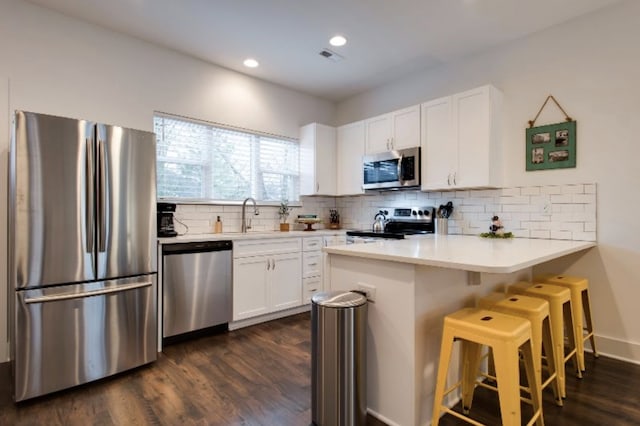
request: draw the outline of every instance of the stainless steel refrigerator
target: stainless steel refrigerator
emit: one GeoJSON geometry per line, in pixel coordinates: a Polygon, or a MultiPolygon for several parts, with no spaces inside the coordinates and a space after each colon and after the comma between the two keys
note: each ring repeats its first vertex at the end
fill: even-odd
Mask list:
{"type": "Polygon", "coordinates": [[[9,202],[9,286],[13,299],[9,299],[11,322],[11,355],[14,378],[14,400],[20,401],[105,377],[156,360],[157,284],[155,135],[151,133],[55,116],[18,111],[15,115],[10,155],[9,202]]]}

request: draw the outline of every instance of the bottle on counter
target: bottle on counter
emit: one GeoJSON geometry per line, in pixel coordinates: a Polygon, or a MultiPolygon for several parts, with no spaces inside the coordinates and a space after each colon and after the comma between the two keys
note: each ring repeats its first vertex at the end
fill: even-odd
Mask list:
{"type": "Polygon", "coordinates": [[[222,233],[222,222],[220,216],[217,216],[217,219],[214,225],[214,233],[222,233]]]}

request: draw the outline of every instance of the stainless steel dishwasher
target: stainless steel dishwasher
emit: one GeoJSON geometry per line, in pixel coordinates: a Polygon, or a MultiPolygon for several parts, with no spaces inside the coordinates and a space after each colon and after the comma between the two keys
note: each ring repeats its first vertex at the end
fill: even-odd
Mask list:
{"type": "Polygon", "coordinates": [[[208,241],[204,242],[180,243],[163,245],[163,341],[170,342],[178,336],[216,326],[226,327],[232,316],[232,241],[208,241]]]}

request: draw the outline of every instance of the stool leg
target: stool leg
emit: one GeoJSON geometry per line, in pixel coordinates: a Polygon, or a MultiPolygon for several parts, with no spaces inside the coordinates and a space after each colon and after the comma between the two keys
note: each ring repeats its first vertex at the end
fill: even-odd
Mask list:
{"type": "Polygon", "coordinates": [[[531,339],[523,344],[521,348],[522,350],[527,378],[527,383],[530,389],[530,393],[533,407],[534,416],[537,416],[536,421],[536,425],[540,426],[544,426],[544,423],[542,411],[542,400],[540,384],[540,372],[536,372],[534,366],[536,358],[539,358],[537,353],[533,351],[531,339]]]}
{"type": "Polygon", "coordinates": [[[462,377],[462,406],[464,414],[468,414],[471,408],[473,396],[479,369],[482,345],[470,341],[462,340],[462,358],[463,362],[462,377]]]}
{"type": "Polygon", "coordinates": [[[543,320],[542,328],[543,328],[542,336],[544,351],[546,357],[549,377],[553,377],[551,384],[555,400],[557,405],[562,406],[563,404],[562,397],[562,393],[558,377],[553,339],[549,317],[548,317],[543,320]]]}
{"type": "MultiPolygon", "coordinates": [[[[578,378],[582,378],[582,373],[578,359],[577,342],[582,340],[582,338],[577,336],[574,332],[575,328],[573,325],[573,312],[570,301],[563,305],[563,312],[564,320],[566,325],[566,329],[568,340],[570,350],[569,355],[573,360],[574,369],[578,378]]],[[[563,349],[563,362],[565,362],[568,358],[564,356],[564,347],[563,349]]]]}
{"type": "Polygon", "coordinates": [[[453,334],[447,330],[445,325],[442,338],[440,356],[439,360],[435,393],[432,420],[432,425],[437,426],[439,423],[441,408],[443,402],[444,394],[446,390],[446,384],[448,371],[453,345],[453,334]]]}
{"type": "Polygon", "coordinates": [[[581,371],[585,371],[584,354],[583,327],[583,307],[581,291],[571,288],[571,296],[572,304],[571,302],[573,327],[574,331],[576,347],[576,352],[578,367],[581,371]],[[572,302],[576,301],[576,303],[572,302]]]}
{"type": "Polygon", "coordinates": [[[585,315],[588,334],[590,341],[591,347],[594,357],[599,357],[596,347],[595,342],[594,330],[592,320],[590,304],[590,298],[588,290],[582,292],[582,296],[584,312],[585,315]]]}
{"type": "Polygon", "coordinates": [[[519,375],[519,362],[518,349],[511,344],[500,344],[492,348],[494,353],[495,365],[501,415],[502,423],[503,426],[521,426],[520,392],[519,375]]]}
{"type": "Polygon", "coordinates": [[[562,325],[563,323],[563,308],[555,303],[550,303],[550,318],[554,348],[553,354],[557,373],[557,379],[559,383],[562,398],[566,398],[565,374],[564,351],[564,334],[562,325]]]}

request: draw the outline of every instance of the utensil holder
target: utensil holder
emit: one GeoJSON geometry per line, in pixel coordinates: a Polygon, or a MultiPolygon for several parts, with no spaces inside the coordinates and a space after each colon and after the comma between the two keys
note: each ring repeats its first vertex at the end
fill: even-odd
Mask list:
{"type": "Polygon", "coordinates": [[[441,235],[447,235],[448,233],[448,218],[436,218],[435,221],[435,233],[441,235]]]}

